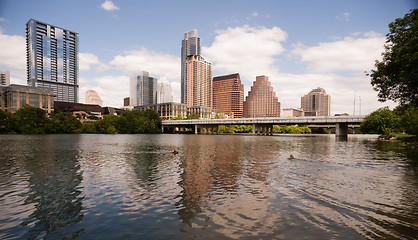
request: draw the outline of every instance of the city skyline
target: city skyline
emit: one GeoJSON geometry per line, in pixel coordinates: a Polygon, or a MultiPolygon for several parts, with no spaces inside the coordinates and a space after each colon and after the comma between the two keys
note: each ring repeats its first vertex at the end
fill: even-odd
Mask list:
{"type": "MultiPolygon", "coordinates": [[[[181,69],[180,43],[185,31],[198,29],[201,39],[201,55],[213,64],[213,77],[234,73],[240,73],[246,97],[252,82],[257,75],[268,75],[283,107],[300,107],[300,97],[316,87],[324,87],[333,98],[331,113],[353,113],[353,96],[361,97],[361,113],[366,114],[382,106],[395,106],[392,102],[379,103],[368,78],[364,72],[373,69],[374,60],[379,59],[388,29],[387,25],[397,18],[403,17],[411,9],[417,7],[415,1],[356,1],[348,3],[336,3],[332,1],[294,3],[237,1],[190,4],[186,2],[174,3],[167,1],[140,3],[128,1],[76,1],[69,3],[59,2],[52,4],[47,1],[32,2],[28,1],[15,2],[6,0],[0,3],[0,45],[4,50],[0,55],[0,71],[10,71],[12,84],[26,84],[25,23],[31,18],[80,33],[80,93],[92,88],[102,97],[105,105],[120,107],[124,97],[129,96],[129,75],[139,67],[150,71],[159,79],[172,83],[174,100],[180,103],[181,69]],[[154,21],[146,21],[158,11],[161,18],[154,21]],[[58,11],[64,7],[69,11],[58,11]],[[142,37],[145,33],[149,34],[148,38],[142,37]],[[71,12],[77,12],[76,18],[71,12]],[[91,21],[92,16],[98,21],[91,21]],[[174,9],[187,13],[182,14],[174,9]]],[[[80,102],[84,101],[82,94],[80,94],[80,102]]]]}

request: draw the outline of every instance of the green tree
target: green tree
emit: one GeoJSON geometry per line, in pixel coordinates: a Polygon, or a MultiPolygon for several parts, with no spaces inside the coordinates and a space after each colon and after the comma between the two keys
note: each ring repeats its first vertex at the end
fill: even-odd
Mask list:
{"type": "Polygon", "coordinates": [[[48,127],[47,131],[50,133],[62,133],[66,134],[73,133],[77,133],[81,131],[81,129],[82,125],[80,121],[70,113],[60,112],[59,113],[55,113],[51,114],[51,121],[48,125],[48,127]]]}
{"type": "Polygon", "coordinates": [[[0,110],[0,133],[8,133],[12,131],[12,114],[8,112],[0,110]]]}
{"type": "Polygon", "coordinates": [[[393,111],[395,115],[399,116],[399,118],[400,130],[406,133],[413,135],[418,136],[418,108],[414,106],[410,105],[403,105],[405,106],[400,106],[396,107],[393,111]]]}
{"type": "Polygon", "coordinates": [[[387,40],[385,46],[385,52],[381,53],[383,57],[382,61],[376,61],[375,65],[376,69],[371,71],[371,84],[378,93],[379,101],[392,100],[401,104],[401,105],[408,104],[418,105],[418,18],[418,9],[415,9],[405,15],[404,18],[399,18],[389,24],[389,32],[387,35],[387,40]]]}
{"type": "Polygon", "coordinates": [[[369,133],[380,134],[384,136],[385,138],[389,138],[394,133],[400,132],[399,123],[399,117],[392,111],[387,107],[381,108],[373,112],[367,116],[365,120],[361,124],[360,129],[362,133],[369,133]]]}
{"type": "Polygon", "coordinates": [[[197,113],[193,113],[188,115],[187,115],[186,119],[189,119],[187,120],[192,119],[199,119],[199,115],[197,113]]]}
{"type": "Polygon", "coordinates": [[[17,133],[30,134],[44,134],[48,124],[49,124],[50,120],[48,119],[44,110],[26,105],[18,110],[13,116],[14,120],[14,129],[17,133]]]}

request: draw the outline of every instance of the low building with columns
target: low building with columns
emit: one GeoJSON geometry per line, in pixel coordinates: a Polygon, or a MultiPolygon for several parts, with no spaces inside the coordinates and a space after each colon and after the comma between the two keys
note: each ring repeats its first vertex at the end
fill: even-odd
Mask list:
{"type": "Polygon", "coordinates": [[[45,110],[46,112],[51,113],[54,108],[54,93],[52,89],[20,85],[12,84],[8,86],[0,86],[0,110],[11,112],[16,112],[20,108],[27,105],[45,110]]]}

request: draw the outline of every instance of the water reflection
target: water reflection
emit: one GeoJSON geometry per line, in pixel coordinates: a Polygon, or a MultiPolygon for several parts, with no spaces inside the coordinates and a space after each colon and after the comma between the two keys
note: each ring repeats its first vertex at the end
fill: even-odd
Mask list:
{"type": "MultiPolygon", "coordinates": [[[[83,214],[81,213],[83,196],[82,190],[79,186],[82,180],[82,174],[77,160],[78,150],[78,137],[74,136],[70,139],[59,136],[49,136],[45,138],[38,136],[27,136],[24,138],[18,138],[13,143],[20,147],[18,155],[17,161],[20,166],[26,173],[28,186],[27,191],[19,194],[25,198],[21,206],[23,209],[27,206],[32,208],[32,212],[27,216],[21,219],[20,226],[29,230],[18,238],[34,239],[41,238],[54,238],[58,239],[62,238],[71,239],[76,237],[84,229],[73,226],[83,220],[83,214]]],[[[8,236],[13,236],[15,233],[11,230],[8,236]]]]}
{"type": "Polygon", "coordinates": [[[349,137],[347,141],[340,141],[332,136],[249,136],[163,135],[100,135],[0,136],[1,155],[0,162],[0,238],[19,238],[38,239],[42,238],[121,239],[296,239],[304,238],[333,239],[393,239],[397,238],[414,239],[418,234],[418,179],[415,148],[396,143],[378,141],[365,137],[349,137]],[[288,159],[292,153],[297,159],[288,159]],[[178,151],[176,155],[172,153],[174,149],[178,151]]]}

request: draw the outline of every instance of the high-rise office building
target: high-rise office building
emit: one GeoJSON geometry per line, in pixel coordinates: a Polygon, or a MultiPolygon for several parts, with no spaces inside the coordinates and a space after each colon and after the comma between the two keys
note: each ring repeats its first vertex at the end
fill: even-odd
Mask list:
{"type": "Polygon", "coordinates": [[[244,105],[244,114],[243,114],[245,118],[264,117],[280,117],[280,102],[278,102],[278,98],[273,90],[273,88],[268,80],[268,76],[257,76],[256,80],[248,93],[246,100],[243,105],[244,105]]]}
{"type": "Polygon", "coordinates": [[[171,84],[167,82],[158,82],[157,87],[157,104],[164,103],[173,102],[172,89],[171,84]]]}
{"type": "Polygon", "coordinates": [[[326,92],[323,88],[318,87],[307,94],[301,97],[301,107],[304,111],[305,116],[330,116],[330,104],[331,98],[326,92]]]}
{"type": "Polygon", "coordinates": [[[27,63],[27,77],[29,86],[49,88],[53,90],[55,95],[54,100],[64,102],[78,102],[78,94],[79,90],[78,79],[79,64],[78,53],[78,33],[61,28],[32,19],[26,23],[26,41],[27,63]]]}
{"type": "Polygon", "coordinates": [[[86,90],[85,104],[94,104],[98,105],[103,106],[103,102],[102,100],[96,91],[92,90],[88,90],[87,92],[86,90]]]}
{"type": "Polygon", "coordinates": [[[0,71],[0,86],[9,86],[10,84],[10,72],[8,71],[0,71]]]}
{"type": "Polygon", "coordinates": [[[200,39],[197,35],[197,30],[192,30],[185,33],[182,43],[181,70],[181,102],[190,107],[194,106],[211,107],[212,103],[212,64],[204,59],[200,54],[200,39]]]}
{"type": "Polygon", "coordinates": [[[187,57],[185,64],[186,71],[186,76],[184,82],[185,95],[184,99],[184,103],[189,107],[212,107],[212,64],[200,56],[193,55],[187,57]]]}
{"type": "Polygon", "coordinates": [[[227,114],[230,118],[241,118],[243,114],[243,88],[241,82],[240,77],[238,73],[233,74],[215,77],[213,78],[212,89],[212,95],[213,102],[212,106],[215,111],[220,112],[227,114]]]}
{"type": "Polygon", "coordinates": [[[143,71],[135,73],[130,76],[130,98],[131,106],[139,106],[157,104],[157,79],[149,76],[149,72],[143,71]]]}

